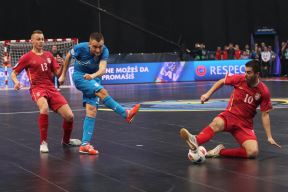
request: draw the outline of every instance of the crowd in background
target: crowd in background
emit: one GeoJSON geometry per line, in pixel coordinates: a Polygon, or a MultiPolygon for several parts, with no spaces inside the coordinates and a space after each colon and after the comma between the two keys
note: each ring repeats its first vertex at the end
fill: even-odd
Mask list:
{"type": "Polygon", "coordinates": [[[227,60],[248,59],[255,59],[259,61],[261,65],[261,76],[266,77],[273,76],[273,69],[275,68],[277,56],[279,55],[281,64],[281,76],[287,76],[288,72],[288,46],[287,42],[282,42],[280,48],[279,53],[275,53],[271,45],[267,45],[267,44],[263,42],[259,44],[257,43],[251,48],[247,43],[242,50],[238,44],[229,43],[229,45],[225,45],[222,49],[219,45],[215,51],[209,51],[205,48],[205,44],[201,43],[196,43],[194,48],[191,53],[194,60],[227,60]]]}

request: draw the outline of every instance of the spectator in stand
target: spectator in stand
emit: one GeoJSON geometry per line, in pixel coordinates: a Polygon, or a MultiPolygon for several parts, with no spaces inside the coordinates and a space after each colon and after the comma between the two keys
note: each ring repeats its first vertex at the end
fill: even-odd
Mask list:
{"type": "Polygon", "coordinates": [[[234,59],[239,60],[241,57],[241,51],[238,44],[235,45],[234,59]]]}
{"type": "MultiPolygon", "coordinates": [[[[256,50],[256,58],[255,56],[256,60],[261,61],[261,54],[262,50],[261,47],[258,46],[256,50]]],[[[260,65],[261,65],[261,64],[260,63],[260,65]]],[[[261,67],[260,66],[260,68],[261,68],[261,67]]]]}
{"type": "Polygon", "coordinates": [[[196,60],[201,60],[202,56],[202,52],[200,43],[195,43],[195,46],[193,52],[192,50],[192,55],[195,61],[196,60]]]}
{"type": "Polygon", "coordinates": [[[268,46],[268,51],[271,53],[271,57],[269,65],[270,67],[269,68],[269,72],[270,76],[272,76],[274,71],[273,69],[274,69],[276,62],[276,53],[273,51],[272,46],[268,46]]]}
{"type": "Polygon", "coordinates": [[[222,51],[220,46],[218,46],[215,53],[215,60],[221,60],[222,58],[222,51]]]}
{"type": "Polygon", "coordinates": [[[263,51],[265,47],[267,47],[265,43],[266,42],[261,42],[261,48],[263,51]]]}
{"type": "Polygon", "coordinates": [[[269,52],[267,47],[265,46],[263,51],[261,53],[261,67],[262,77],[267,77],[271,74],[269,74],[269,70],[270,66],[269,66],[271,58],[271,53],[269,52]]]}
{"type": "Polygon", "coordinates": [[[241,55],[241,58],[239,59],[249,59],[250,57],[249,50],[244,50],[241,55]]]}
{"type": "Polygon", "coordinates": [[[287,77],[288,73],[288,47],[287,42],[282,42],[281,47],[281,51],[280,55],[281,61],[281,75],[287,77]]]}
{"type": "Polygon", "coordinates": [[[234,47],[232,43],[229,43],[229,46],[227,51],[228,53],[228,58],[229,60],[233,60],[234,59],[235,51],[234,47]]]}
{"type": "Polygon", "coordinates": [[[201,60],[207,60],[208,58],[208,51],[207,51],[204,43],[202,43],[200,44],[201,52],[201,60]]]}
{"type": "Polygon", "coordinates": [[[228,60],[228,46],[224,46],[224,49],[222,55],[222,60],[228,60]]]}
{"type": "Polygon", "coordinates": [[[246,43],[244,50],[245,51],[250,55],[250,51],[251,53],[249,45],[247,44],[246,43]]]}
{"type": "Polygon", "coordinates": [[[256,60],[257,60],[257,53],[254,48],[251,50],[250,57],[251,59],[256,60]]]}

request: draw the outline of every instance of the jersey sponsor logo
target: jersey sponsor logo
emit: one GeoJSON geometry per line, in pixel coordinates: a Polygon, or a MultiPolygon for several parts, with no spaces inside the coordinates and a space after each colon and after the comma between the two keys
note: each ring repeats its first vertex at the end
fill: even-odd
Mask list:
{"type": "Polygon", "coordinates": [[[51,61],[51,58],[48,57],[47,60],[47,61],[50,65],[51,61]]]}
{"type": "Polygon", "coordinates": [[[75,60],[79,65],[86,66],[90,65],[90,60],[86,61],[83,61],[76,59],[75,60]]]}

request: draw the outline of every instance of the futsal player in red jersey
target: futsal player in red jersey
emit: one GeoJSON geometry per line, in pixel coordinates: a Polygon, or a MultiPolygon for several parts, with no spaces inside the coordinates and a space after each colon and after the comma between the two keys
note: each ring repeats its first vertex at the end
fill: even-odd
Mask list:
{"type": "Polygon", "coordinates": [[[238,148],[226,148],[221,144],[208,152],[207,157],[215,157],[222,156],[229,157],[252,158],[257,157],[259,152],[257,139],[253,129],[253,119],[256,114],[256,108],[260,106],[262,121],[263,126],[269,143],[277,146],[282,147],[276,143],[272,136],[270,125],[270,119],[269,112],[272,108],[269,91],[266,85],[260,81],[259,74],[260,70],[258,61],[253,60],[246,63],[245,68],[245,75],[226,75],[226,77],[216,82],[207,93],[203,94],[200,99],[202,103],[206,102],[214,92],[224,85],[229,85],[235,87],[232,93],[226,110],[214,118],[212,122],[197,135],[190,134],[188,130],[183,127],[180,131],[180,135],[186,142],[191,149],[196,152],[198,151],[198,146],[209,141],[216,133],[225,131],[226,132],[230,132],[240,145],[238,148]]]}
{"type": "Polygon", "coordinates": [[[44,37],[43,32],[39,30],[32,31],[31,40],[33,46],[32,50],[25,54],[19,59],[18,64],[14,67],[12,72],[11,77],[14,83],[14,89],[17,90],[21,89],[21,85],[17,78],[17,76],[21,71],[25,69],[30,81],[30,92],[32,99],[37,105],[40,112],[38,120],[38,124],[40,132],[40,152],[46,153],[49,152],[47,141],[48,124],[48,120],[49,108],[61,115],[64,119],[63,124],[63,129],[64,133],[62,143],[65,146],[79,146],[81,143],[81,141],[77,139],[70,139],[71,134],[73,127],[73,113],[68,104],[66,100],[55,87],[53,81],[53,74],[59,76],[61,72],[60,66],[51,53],[43,50],[44,42],[44,37]]]}

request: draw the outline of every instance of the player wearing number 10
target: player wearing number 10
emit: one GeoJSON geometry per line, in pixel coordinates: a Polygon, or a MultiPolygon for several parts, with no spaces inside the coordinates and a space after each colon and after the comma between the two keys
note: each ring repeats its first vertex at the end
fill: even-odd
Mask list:
{"type": "Polygon", "coordinates": [[[38,125],[40,132],[40,152],[46,153],[49,151],[47,142],[48,122],[49,107],[54,111],[61,115],[64,119],[62,128],[63,126],[64,135],[61,143],[65,146],[79,146],[81,143],[81,141],[77,139],[70,139],[71,134],[73,126],[73,113],[64,97],[57,90],[54,85],[53,80],[53,74],[59,76],[61,72],[60,66],[51,53],[43,50],[44,42],[44,36],[42,31],[37,30],[32,32],[31,38],[32,46],[33,46],[32,50],[25,54],[19,59],[18,64],[14,67],[11,75],[11,79],[13,80],[15,89],[18,90],[21,88],[21,85],[17,78],[18,74],[25,69],[30,81],[30,93],[33,100],[37,105],[40,112],[38,120],[38,125]]]}
{"type": "Polygon", "coordinates": [[[208,142],[213,137],[215,133],[222,132],[230,132],[232,135],[241,146],[237,148],[226,148],[221,144],[217,146],[213,149],[207,152],[206,157],[214,157],[221,156],[247,158],[254,158],[258,156],[258,144],[256,136],[253,129],[253,119],[256,114],[256,108],[260,106],[262,121],[263,126],[269,143],[276,146],[281,147],[274,140],[271,133],[269,112],[272,108],[269,90],[265,84],[260,81],[259,74],[260,70],[258,61],[253,60],[246,63],[245,68],[245,75],[226,75],[226,77],[216,82],[206,93],[202,95],[200,99],[202,103],[206,102],[214,92],[224,85],[229,85],[235,87],[232,93],[226,110],[214,118],[212,122],[197,135],[190,134],[187,129],[183,128],[180,131],[180,135],[186,142],[191,149],[196,152],[198,151],[198,145],[208,142]]]}

